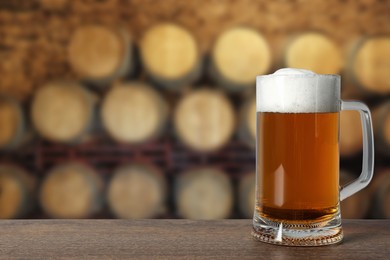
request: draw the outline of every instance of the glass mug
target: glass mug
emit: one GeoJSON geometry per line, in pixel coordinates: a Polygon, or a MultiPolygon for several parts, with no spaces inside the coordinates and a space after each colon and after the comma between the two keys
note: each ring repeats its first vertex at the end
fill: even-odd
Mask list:
{"type": "Polygon", "coordinates": [[[340,96],[340,75],[324,75],[316,74],[310,71],[297,69],[282,69],[270,75],[258,76],[256,84],[257,130],[256,159],[256,202],[253,223],[252,235],[257,240],[269,243],[293,246],[316,246],[332,244],[340,242],[343,237],[340,212],[340,201],[352,195],[367,186],[373,176],[374,154],[371,114],[367,106],[360,102],[354,101],[341,101],[340,96]],[[358,179],[343,187],[339,188],[339,114],[340,110],[356,110],[360,112],[363,131],[363,161],[361,174],[358,179]]]}

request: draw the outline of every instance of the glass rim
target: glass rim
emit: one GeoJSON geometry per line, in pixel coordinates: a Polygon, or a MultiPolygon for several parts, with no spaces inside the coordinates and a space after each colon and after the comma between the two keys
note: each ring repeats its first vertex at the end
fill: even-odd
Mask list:
{"type": "Polygon", "coordinates": [[[257,79],[279,78],[310,78],[310,79],[318,77],[323,78],[329,78],[340,79],[341,77],[340,75],[336,74],[267,74],[263,75],[257,75],[256,78],[257,79]]]}

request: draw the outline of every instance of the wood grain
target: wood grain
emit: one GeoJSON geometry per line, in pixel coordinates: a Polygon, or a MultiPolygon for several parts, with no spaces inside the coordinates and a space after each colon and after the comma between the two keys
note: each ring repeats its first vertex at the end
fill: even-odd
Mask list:
{"type": "Polygon", "coordinates": [[[99,211],[102,206],[102,200],[103,182],[99,175],[90,167],[81,163],[75,162],[69,162],[67,163],[59,164],[49,171],[41,185],[40,198],[40,203],[43,210],[50,216],[56,218],[86,218],[99,211]]]}
{"type": "Polygon", "coordinates": [[[95,102],[94,95],[80,84],[72,81],[54,81],[46,84],[37,91],[34,97],[30,111],[33,124],[35,128],[42,137],[53,142],[74,143],[82,140],[86,133],[90,130],[94,117],[94,109],[95,102]]]}
{"type": "Polygon", "coordinates": [[[117,82],[114,86],[107,94],[103,101],[101,112],[102,122],[104,127],[112,138],[121,143],[141,143],[149,140],[155,138],[160,135],[165,127],[168,115],[168,105],[158,92],[148,85],[140,82],[131,82],[121,83],[117,82]]]}
{"type": "Polygon", "coordinates": [[[230,91],[237,91],[245,89],[253,89],[257,75],[264,74],[269,71],[271,64],[271,55],[270,48],[265,38],[257,31],[248,27],[235,27],[227,30],[220,34],[216,40],[212,49],[211,54],[212,65],[211,68],[211,75],[218,84],[230,91]]]}
{"type": "Polygon", "coordinates": [[[226,173],[216,168],[208,167],[200,167],[183,172],[176,178],[174,190],[175,190],[175,204],[179,215],[187,219],[201,219],[206,220],[228,218],[231,213],[233,205],[233,188],[229,179],[226,173]]]}
{"type": "Polygon", "coordinates": [[[372,37],[363,37],[355,43],[355,45],[350,54],[350,65],[347,71],[349,79],[351,78],[357,89],[357,91],[367,92],[373,94],[386,94],[390,93],[390,84],[388,72],[390,68],[390,36],[374,36],[372,37]]]}
{"type": "Polygon", "coordinates": [[[18,220],[5,220],[0,223],[1,234],[0,239],[0,258],[58,258],[62,257],[71,258],[141,258],[145,259],[158,258],[170,259],[175,258],[192,258],[215,259],[237,258],[254,259],[286,258],[297,259],[317,258],[340,259],[380,259],[387,258],[390,254],[390,220],[348,220],[343,223],[345,235],[344,242],[338,245],[322,247],[309,247],[305,248],[276,246],[254,241],[250,236],[251,220],[239,220],[200,221],[182,220],[18,220]]]}
{"type": "Polygon", "coordinates": [[[285,56],[284,58],[283,67],[288,67],[308,69],[321,74],[339,74],[342,68],[342,54],[336,43],[328,36],[324,34],[311,32],[295,36],[291,41],[289,41],[284,52],[285,56]]]}
{"type": "Polygon", "coordinates": [[[27,213],[32,210],[36,203],[34,203],[37,184],[36,178],[23,169],[17,166],[3,163],[4,164],[0,164],[0,217],[1,219],[5,218],[8,219],[12,218],[25,217],[27,213]]]}
{"type": "Polygon", "coordinates": [[[96,25],[87,25],[85,26],[81,26],[73,33],[67,46],[69,63],[74,71],[83,78],[96,83],[104,85],[105,83],[125,75],[131,70],[132,60],[132,45],[129,34],[126,31],[119,28],[112,28],[96,25]]]}
{"type": "Polygon", "coordinates": [[[167,196],[167,186],[165,178],[158,168],[152,165],[136,163],[124,165],[116,169],[107,189],[107,200],[110,208],[114,215],[119,218],[136,219],[155,218],[165,211],[165,200],[167,196]]]}
{"type": "Polygon", "coordinates": [[[192,149],[205,152],[214,151],[220,148],[229,141],[234,131],[236,120],[233,107],[230,101],[225,94],[220,91],[204,88],[199,88],[185,95],[179,102],[175,109],[174,116],[174,125],[178,136],[182,142],[192,149]]]}
{"type": "Polygon", "coordinates": [[[200,55],[197,41],[187,29],[176,24],[170,23],[161,23],[150,28],[145,32],[140,41],[140,48],[141,58],[145,69],[154,82],[164,87],[177,89],[186,85],[190,84],[197,79],[200,74],[200,55]]]}

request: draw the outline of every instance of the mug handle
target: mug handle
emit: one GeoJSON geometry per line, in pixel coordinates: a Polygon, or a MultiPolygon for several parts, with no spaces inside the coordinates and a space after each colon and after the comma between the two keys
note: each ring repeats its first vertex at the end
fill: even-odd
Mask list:
{"type": "Polygon", "coordinates": [[[340,201],[341,201],[359,191],[367,186],[371,180],[373,176],[374,164],[374,139],[373,134],[372,119],[370,111],[368,107],[364,103],[356,101],[341,101],[341,110],[354,110],[359,112],[361,118],[363,133],[363,152],[362,171],[359,178],[348,184],[340,188],[340,201]]]}

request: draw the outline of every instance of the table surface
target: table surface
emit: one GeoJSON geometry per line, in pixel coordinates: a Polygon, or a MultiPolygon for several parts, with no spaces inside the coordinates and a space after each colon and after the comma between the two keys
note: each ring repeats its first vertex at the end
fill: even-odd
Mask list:
{"type": "Polygon", "coordinates": [[[4,220],[0,221],[0,258],[56,258],[60,257],[71,258],[142,258],[146,259],[155,258],[205,258],[209,259],[224,258],[295,258],[299,259],[308,258],[353,259],[390,259],[390,220],[347,220],[343,221],[344,239],[341,244],[321,247],[288,247],[267,244],[255,241],[251,237],[251,220],[245,220],[220,220],[206,221],[184,220],[4,220]]]}

